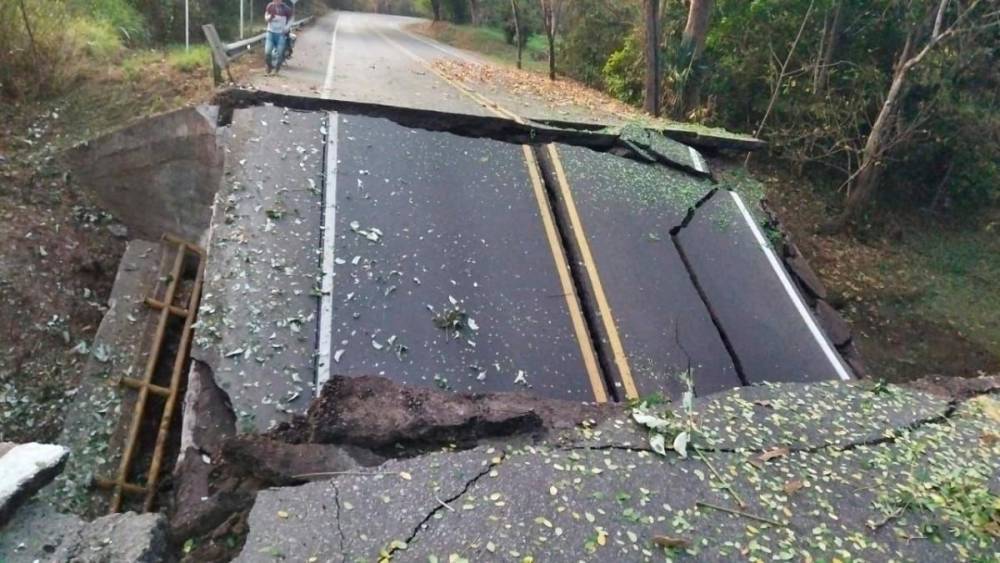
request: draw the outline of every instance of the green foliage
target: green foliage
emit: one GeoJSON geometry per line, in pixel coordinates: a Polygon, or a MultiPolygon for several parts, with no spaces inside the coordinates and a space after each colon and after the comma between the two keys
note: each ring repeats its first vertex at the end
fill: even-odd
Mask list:
{"type": "MultiPolygon", "coordinates": [[[[828,41],[825,31],[833,18],[834,0],[755,0],[717,0],[703,58],[689,77],[676,63],[685,57],[665,56],[667,93],[689,79],[700,82],[702,105],[694,115],[720,126],[752,132],[761,122],[776,86],[779,91],[762,134],[774,152],[822,184],[841,189],[857,169],[867,136],[888,90],[894,67],[909,31],[927,29],[932,2],[901,3],[895,0],[840,0],[841,24],[826,81],[817,81],[816,66],[828,41]],[[804,20],[805,29],[782,78],[779,71],[804,20]]],[[[882,209],[932,208],[937,212],[964,214],[996,205],[1000,197],[1000,172],[995,155],[1000,151],[1000,81],[998,77],[998,35],[995,27],[940,45],[909,74],[897,130],[902,132],[886,156],[879,191],[882,209]]],[[[667,45],[679,45],[683,16],[667,13],[664,21],[675,23],[665,31],[667,45]]]]}
{"type": "Polygon", "coordinates": [[[622,48],[611,54],[602,70],[602,76],[605,87],[609,94],[627,103],[638,105],[642,104],[644,70],[643,65],[642,48],[637,37],[633,33],[625,42],[622,48]]]}
{"type": "Polygon", "coordinates": [[[86,72],[86,63],[91,60],[103,60],[117,55],[123,49],[118,33],[109,22],[80,14],[65,3],[24,2],[25,12],[22,16],[20,3],[3,0],[0,4],[7,17],[0,19],[0,53],[4,53],[0,67],[0,95],[9,98],[44,96],[71,89],[80,75],[86,72]],[[24,24],[25,16],[30,24],[32,33],[28,34],[24,24]]]}
{"type": "Polygon", "coordinates": [[[193,46],[187,51],[183,45],[173,46],[168,49],[167,56],[168,63],[174,68],[180,71],[189,73],[209,68],[211,64],[211,51],[208,45],[203,44],[193,46]]]}
{"type": "Polygon", "coordinates": [[[569,76],[593,87],[604,87],[604,71],[610,57],[624,48],[625,43],[632,35],[637,24],[638,12],[636,2],[611,2],[607,0],[577,0],[569,4],[562,27],[561,36],[557,49],[559,71],[569,76]]]}
{"type": "Polygon", "coordinates": [[[69,4],[74,12],[80,17],[98,22],[99,25],[106,26],[120,34],[125,41],[134,42],[147,40],[145,21],[135,7],[127,0],[70,0],[69,4]]]}

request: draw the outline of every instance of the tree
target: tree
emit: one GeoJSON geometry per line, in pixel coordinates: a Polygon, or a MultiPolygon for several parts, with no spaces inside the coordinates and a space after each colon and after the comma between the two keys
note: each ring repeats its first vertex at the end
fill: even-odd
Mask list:
{"type": "Polygon", "coordinates": [[[813,94],[821,94],[826,90],[829,80],[829,71],[840,42],[842,22],[843,0],[833,0],[833,4],[825,15],[824,21],[823,32],[820,38],[820,45],[818,55],[813,74],[813,94]]]}
{"type": "Polygon", "coordinates": [[[692,108],[697,105],[700,97],[700,80],[696,65],[704,51],[713,5],[713,0],[690,0],[687,20],[682,36],[681,48],[683,69],[682,73],[685,78],[682,82],[681,89],[677,96],[678,103],[674,114],[684,115],[692,108]]]}
{"type": "Polygon", "coordinates": [[[659,0],[643,0],[644,27],[645,33],[645,66],[644,89],[644,107],[645,111],[655,116],[659,116],[660,88],[659,43],[659,0]]]}
{"type": "MultiPolygon", "coordinates": [[[[853,186],[848,193],[842,213],[823,227],[824,232],[840,232],[857,217],[870,203],[877,189],[884,166],[884,160],[891,149],[910,135],[919,123],[909,123],[900,115],[901,103],[907,90],[910,73],[937,47],[950,37],[969,32],[977,27],[975,20],[982,0],[974,0],[964,6],[956,0],[954,17],[948,23],[951,0],[939,0],[936,7],[913,19],[897,57],[888,91],[868,135],[862,152],[860,165],[848,181],[853,180],[853,186]]],[[[981,21],[980,25],[992,25],[981,21]]]]}
{"type": "Polygon", "coordinates": [[[441,20],[441,13],[442,11],[441,0],[430,0],[433,16],[433,21],[437,22],[441,20]]]}
{"type": "Polygon", "coordinates": [[[709,26],[713,0],[690,0],[688,16],[682,38],[682,45],[690,54],[691,60],[697,60],[703,52],[709,26]]]}
{"type": "Polygon", "coordinates": [[[549,77],[551,81],[556,79],[556,65],[555,42],[557,31],[564,0],[540,0],[541,6],[543,25],[547,39],[548,45],[549,77]]]}
{"type": "Polygon", "coordinates": [[[481,24],[481,14],[480,9],[479,0],[468,0],[471,20],[472,24],[477,26],[481,24]]]}
{"type": "Polygon", "coordinates": [[[522,28],[519,9],[518,0],[510,0],[511,5],[515,36],[515,42],[517,46],[517,68],[521,70],[522,66],[523,41],[522,36],[522,28]]]}

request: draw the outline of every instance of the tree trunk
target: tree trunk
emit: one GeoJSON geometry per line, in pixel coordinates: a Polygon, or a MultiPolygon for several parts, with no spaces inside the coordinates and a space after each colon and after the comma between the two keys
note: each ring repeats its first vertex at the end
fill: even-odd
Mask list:
{"type": "Polygon", "coordinates": [[[437,22],[441,20],[441,0],[430,0],[431,5],[433,14],[433,21],[437,22]]]}
{"type": "Polygon", "coordinates": [[[832,7],[824,23],[824,33],[821,39],[821,49],[814,72],[813,87],[814,94],[819,94],[825,91],[829,82],[829,70],[840,42],[842,15],[842,2],[837,0],[832,7]]]}
{"type": "Polygon", "coordinates": [[[162,8],[162,0],[143,0],[143,6],[142,11],[149,23],[149,29],[150,37],[154,43],[161,43],[166,39],[167,33],[164,23],[162,8]]]}
{"type": "Polygon", "coordinates": [[[522,61],[523,43],[521,35],[521,29],[519,9],[517,0],[510,0],[513,16],[515,32],[515,42],[517,46],[517,68],[522,69],[522,61]]]}
{"type": "Polygon", "coordinates": [[[36,67],[36,70],[42,70],[37,68],[40,64],[40,60],[35,41],[34,35],[26,10],[24,0],[20,0],[19,6],[26,32],[28,36],[30,50],[32,54],[33,63],[36,67]]]}
{"type": "Polygon", "coordinates": [[[471,23],[476,26],[480,25],[480,19],[479,0],[469,0],[469,6],[471,19],[471,23]]]}
{"type": "Polygon", "coordinates": [[[659,88],[660,83],[659,50],[658,46],[659,40],[659,27],[658,22],[659,0],[643,0],[645,39],[645,60],[644,95],[644,110],[654,116],[659,116],[659,103],[660,99],[659,88]]]}
{"type": "Polygon", "coordinates": [[[684,116],[692,109],[698,105],[700,97],[700,74],[697,70],[696,64],[703,53],[713,5],[713,0],[690,0],[688,17],[682,37],[681,51],[687,59],[679,61],[686,66],[684,73],[685,77],[681,84],[681,92],[677,93],[678,104],[675,108],[675,115],[684,116]]]}
{"type": "Polygon", "coordinates": [[[689,12],[682,38],[682,45],[690,55],[692,60],[697,60],[703,52],[713,4],[713,0],[690,0],[689,12]]]}
{"type": "Polygon", "coordinates": [[[540,0],[542,10],[543,22],[548,43],[549,78],[554,81],[556,77],[555,46],[555,38],[557,26],[558,8],[557,0],[540,0]]]}
{"type": "Polygon", "coordinates": [[[908,74],[911,67],[912,35],[907,38],[894,73],[893,79],[885,100],[867,138],[855,183],[848,196],[842,213],[822,228],[826,232],[839,232],[856,219],[862,210],[868,206],[872,199],[881,176],[883,168],[882,160],[892,137],[898,118],[898,113],[908,74]]]}

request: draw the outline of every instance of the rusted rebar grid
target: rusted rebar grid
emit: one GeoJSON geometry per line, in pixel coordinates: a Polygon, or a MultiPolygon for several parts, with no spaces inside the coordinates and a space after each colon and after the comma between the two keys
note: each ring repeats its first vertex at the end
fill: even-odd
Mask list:
{"type": "Polygon", "coordinates": [[[113,491],[108,512],[113,513],[120,511],[124,494],[144,495],[144,511],[152,510],[159,480],[159,473],[183,375],[183,370],[188,358],[194,321],[200,298],[204,272],[205,252],[197,246],[171,235],[163,235],[163,242],[177,244],[177,252],[169,275],[163,301],[158,300],[153,296],[145,299],[146,305],[160,313],[142,379],[121,377],[120,384],[138,391],[119,469],[115,479],[95,479],[97,486],[113,491]],[[140,430],[150,394],[165,398],[164,408],[156,427],[156,440],[145,485],[130,483],[128,479],[138,446],[140,430]],[[180,336],[180,341],[172,366],[169,388],[154,384],[153,377],[163,349],[168,321],[171,316],[183,318],[184,324],[180,336]],[[192,253],[198,261],[194,283],[191,294],[185,307],[178,307],[173,304],[182,276],[185,260],[192,253]]]}

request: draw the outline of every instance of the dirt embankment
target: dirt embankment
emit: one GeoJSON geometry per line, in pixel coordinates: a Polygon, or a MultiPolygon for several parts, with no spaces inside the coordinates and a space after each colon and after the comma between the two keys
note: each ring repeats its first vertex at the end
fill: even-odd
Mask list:
{"type": "MultiPolygon", "coordinates": [[[[53,441],[61,431],[63,409],[70,403],[106,304],[126,239],[134,236],[87,191],[81,189],[68,164],[61,159],[63,149],[149,114],[209,101],[214,91],[207,63],[181,70],[161,51],[133,51],[107,62],[79,62],[90,66],[80,80],[58,97],[43,99],[5,99],[0,102],[0,248],[4,249],[0,255],[0,441],[53,441]]],[[[244,57],[233,73],[238,78],[257,62],[255,57],[244,57]]]]}

